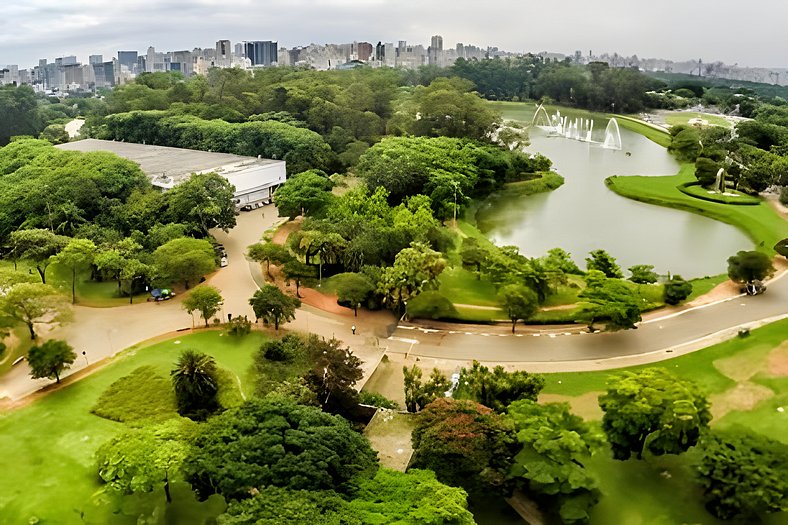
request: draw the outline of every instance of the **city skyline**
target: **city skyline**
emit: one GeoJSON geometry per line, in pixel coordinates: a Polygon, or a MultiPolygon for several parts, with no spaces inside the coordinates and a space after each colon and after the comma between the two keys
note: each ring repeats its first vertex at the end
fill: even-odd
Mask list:
{"type": "Polygon", "coordinates": [[[695,2],[690,4],[676,0],[663,1],[663,8],[645,17],[623,0],[602,0],[592,3],[570,2],[571,15],[558,20],[537,12],[533,5],[504,0],[484,9],[466,0],[434,0],[426,5],[386,0],[371,0],[361,4],[345,0],[292,1],[272,0],[263,7],[248,0],[238,0],[230,6],[215,0],[187,1],[182,0],[119,2],[110,10],[98,0],[77,0],[66,5],[46,0],[4,7],[4,17],[0,22],[0,63],[29,67],[42,58],[76,55],[83,60],[92,54],[115,55],[118,50],[145,50],[148,46],[172,50],[209,46],[217,40],[273,40],[283,47],[358,41],[407,41],[429,45],[431,35],[442,35],[445,48],[457,42],[472,43],[483,47],[494,46],[513,52],[551,51],[569,54],[577,50],[599,54],[607,52],[680,61],[696,58],[754,67],[786,67],[781,47],[772,45],[775,32],[788,13],[788,5],[767,5],[766,0],[757,0],[735,16],[719,2],[695,2]],[[762,8],[773,14],[763,18],[762,8]]]}

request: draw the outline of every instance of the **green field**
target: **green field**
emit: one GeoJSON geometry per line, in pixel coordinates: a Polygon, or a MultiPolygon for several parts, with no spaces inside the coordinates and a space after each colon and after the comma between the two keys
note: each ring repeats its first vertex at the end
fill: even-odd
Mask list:
{"type": "Polygon", "coordinates": [[[616,115],[619,126],[642,135],[663,147],[667,148],[671,142],[671,138],[668,132],[653,125],[650,125],[640,120],[622,115],[616,115]]]}
{"type": "Polygon", "coordinates": [[[233,338],[216,331],[188,335],[141,348],[132,348],[122,353],[103,369],[24,408],[0,414],[0,447],[3,451],[0,468],[4,474],[0,479],[0,523],[27,524],[34,515],[43,523],[62,524],[81,524],[80,511],[100,487],[93,464],[93,454],[100,445],[121,431],[124,425],[91,414],[90,410],[104,390],[115,381],[148,364],[166,378],[181,349],[190,348],[212,355],[219,366],[229,372],[248,396],[254,389],[249,368],[254,353],[266,336],[256,332],[242,338],[233,338]]]}
{"type": "Polygon", "coordinates": [[[687,125],[691,119],[697,118],[705,120],[711,125],[732,128],[733,124],[722,116],[713,114],[692,112],[672,112],[666,114],[664,117],[667,124],[671,126],[680,125],[687,125]]]}
{"type": "Polygon", "coordinates": [[[694,164],[684,164],[677,175],[658,177],[634,176],[612,176],[605,181],[610,189],[623,196],[647,203],[670,207],[700,214],[738,227],[752,239],[758,249],[773,256],[773,246],[780,240],[788,237],[788,222],[781,218],[767,203],[763,202],[756,206],[734,206],[701,200],[686,195],[677,189],[678,184],[694,181],[694,164]]]}
{"type": "MultiPolygon", "coordinates": [[[[780,359],[788,361],[785,339],[788,328],[788,319],[752,331],[748,337],[736,338],[690,354],[650,365],[608,371],[547,374],[544,393],[564,395],[568,401],[579,400],[584,394],[593,396],[604,391],[610,377],[624,370],[635,371],[654,366],[664,367],[684,379],[695,381],[707,392],[712,402],[712,412],[719,415],[711,422],[714,427],[741,425],[787,443],[788,413],[777,411],[779,407],[788,407],[788,376],[775,373],[774,363],[780,359]],[[736,409],[751,391],[767,392],[755,405],[748,409],[736,409]]],[[[677,523],[712,525],[725,523],[710,516],[700,503],[701,494],[693,481],[694,473],[691,466],[695,456],[694,449],[681,456],[650,457],[645,460],[616,461],[604,453],[597,455],[589,465],[599,481],[604,496],[592,512],[591,524],[632,523],[643,525],[667,525],[677,523]]],[[[768,517],[763,523],[788,525],[788,512],[768,517]]],[[[593,400],[585,399],[583,406],[593,400]]]]}

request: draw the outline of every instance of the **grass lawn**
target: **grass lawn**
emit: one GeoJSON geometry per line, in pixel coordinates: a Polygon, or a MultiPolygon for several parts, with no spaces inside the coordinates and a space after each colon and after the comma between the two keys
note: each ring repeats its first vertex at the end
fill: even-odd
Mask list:
{"type": "Polygon", "coordinates": [[[475,272],[457,267],[446,269],[439,277],[439,292],[446,297],[452,302],[458,304],[470,304],[484,306],[498,306],[497,293],[495,285],[484,279],[479,280],[475,272]]]}
{"type": "MultiPolygon", "coordinates": [[[[774,395],[762,400],[750,409],[733,409],[711,422],[714,427],[741,425],[787,443],[788,413],[778,411],[777,407],[788,407],[788,376],[776,374],[769,368],[777,359],[788,360],[788,351],[785,347],[785,335],[788,331],[788,319],[752,331],[750,337],[733,339],[697,352],[652,365],[626,368],[633,371],[653,366],[665,367],[683,378],[697,382],[710,394],[713,409],[726,400],[734,407],[740,402],[737,389],[744,384],[762,385],[770,389],[774,395]],[[738,397],[726,396],[726,392],[738,397]]],[[[607,453],[600,453],[591,460],[589,467],[599,482],[603,496],[591,514],[590,524],[621,523],[647,525],[666,525],[678,523],[713,525],[729,523],[714,519],[701,505],[701,495],[695,482],[692,465],[695,460],[695,450],[677,456],[651,457],[645,460],[615,461],[607,453]]],[[[609,377],[620,371],[546,374],[546,393],[561,394],[572,397],[604,391],[609,377]]],[[[768,516],[762,523],[773,525],[788,525],[788,512],[768,516]]]]}
{"type": "Polygon", "coordinates": [[[693,287],[692,292],[685,301],[688,302],[694,299],[709,292],[718,285],[728,280],[728,276],[724,274],[723,275],[713,276],[708,276],[701,278],[691,279],[690,281],[693,287]]]}
{"type": "Polygon", "coordinates": [[[0,461],[0,469],[4,474],[0,479],[0,515],[3,523],[26,524],[32,516],[38,517],[42,523],[81,524],[80,513],[83,506],[100,487],[93,465],[93,454],[100,445],[121,431],[125,425],[96,416],[90,413],[98,398],[111,384],[142,366],[150,366],[166,378],[181,349],[192,348],[212,355],[220,367],[232,374],[247,395],[253,390],[249,369],[253,353],[266,337],[258,331],[242,338],[232,338],[216,330],[181,337],[142,348],[132,348],[122,353],[103,369],[24,408],[0,414],[0,448],[4,452],[0,461]]]}
{"type": "Polygon", "coordinates": [[[667,148],[671,142],[670,134],[666,131],[633,118],[621,115],[616,115],[619,126],[642,135],[663,147],[667,148]]]}
{"type": "Polygon", "coordinates": [[[665,122],[671,126],[680,125],[687,125],[691,119],[695,119],[696,118],[706,120],[710,125],[730,128],[734,127],[732,123],[721,116],[713,114],[692,112],[671,112],[664,115],[665,122]]]}
{"type": "Polygon", "coordinates": [[[756,206],[742,206],[728,205],[697,199],[684,194],[677,189],[678,184],[694,181],[694,164],[684,164],[677,175],[658,177],[632,176],[614,176],[607,179],[606,184],[610,189],[623,196],[647,203],[676,208],[704,215],[738,227],[752,239],[758,249],[770,255],[774,254],[772,247],[778,242],[788,236],[788,222],[781,218],[767,203],[763,202],[756,206]]]}

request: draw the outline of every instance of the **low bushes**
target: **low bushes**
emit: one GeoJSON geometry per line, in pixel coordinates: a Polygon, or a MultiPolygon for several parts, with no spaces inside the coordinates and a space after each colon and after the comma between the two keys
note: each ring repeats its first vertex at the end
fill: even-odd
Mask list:
{"type": "Polygon", "coordinates": [[[689,182],[678,185],[677,189],[688,196],[704,200],[723,204],[738,205],[747,205],[751,206],[758,205],[761,201],[760,199],[734,190],[726,190],[726,193],[732,193],[735,195],[729,195],[713,192],[701,186],[699,182],[689,182]]]}

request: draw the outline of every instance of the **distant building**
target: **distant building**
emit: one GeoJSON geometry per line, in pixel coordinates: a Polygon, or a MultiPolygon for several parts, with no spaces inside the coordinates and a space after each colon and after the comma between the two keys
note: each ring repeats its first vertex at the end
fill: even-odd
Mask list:
{"type": "Polygon", "coordinates": [[[277,42],[269,41],[249,41],[243,43],[244,57],[250,59],[252,66],[270,66],[276,64],[278,57],[278,46],[277,42]]]}
{"type": "Polygon", "coordinates": [[[365,42],[359,42],[357,45],[357,59],[365,62],[369,61],[373,55],[374,49],[371,43],[365,42]]]}
{"type": "Polygon", "coordinates": [[[150,179],[153,185],[165,191],[187,180],[194,174],[215,172],[228,180],[235,188],[235,203],[237,208],[265,201],[270,201],[275,191],[286,179],[286,165],[285,161],[168,147],[92,139],[87,139],[55,146],[60,149],[85,152],[96,151],[108,151],[137,163],[150,179]]]}
{"type": "Polygon", "coordinates": [[[125,66],[129,72],[133,72],[137,66],[138,62],[138,51],[118,51],[117,56],[118,62],[121,66],[125,66]]]}
{"type": "Polygon", "coordinates": [[[220,40],[216,42],[214,65],[217,67],[224,68],[231,67],[232,63],[233,53],[230,40],[220,40]]]}
{"type": "Polygon", "coordinates": [[[428,64],[434,66],[443,66],[443,40],[442,36],[438,35],[431,36],[431,43],[428,52],[428,64]]]}
{"type": "Polygon", "coordinates": [[[103,55],[90,55],[89,58],[89,64],[92,65],[101,64],[104,62],[103,57],[103,55]]]}

